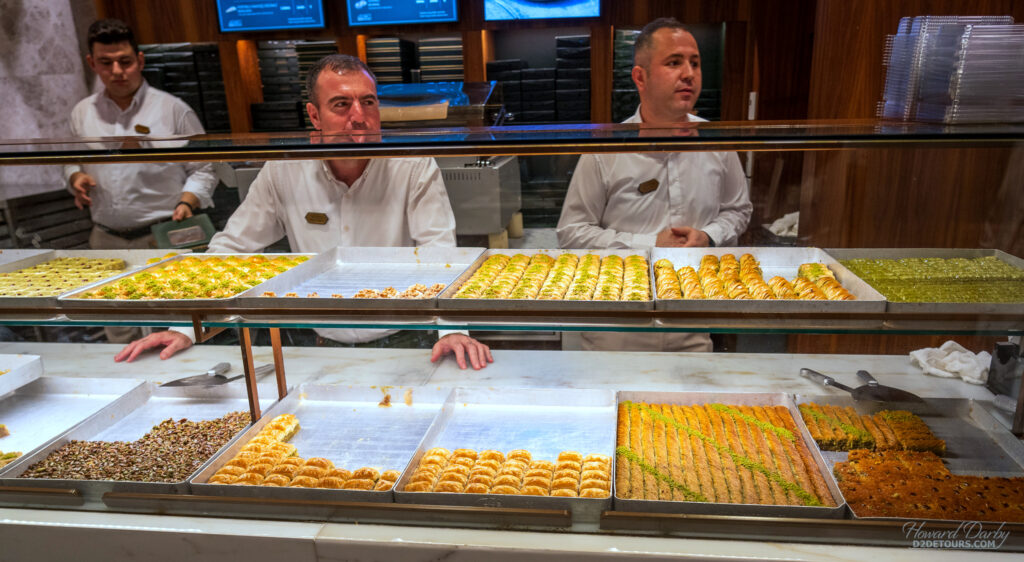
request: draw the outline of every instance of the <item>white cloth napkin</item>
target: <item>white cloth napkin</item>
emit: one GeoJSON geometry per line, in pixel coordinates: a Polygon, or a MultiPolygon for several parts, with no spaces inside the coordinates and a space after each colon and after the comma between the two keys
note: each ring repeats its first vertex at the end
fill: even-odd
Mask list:
{"type": "Polygon", "coordinates": [[[799,211],[787,214],[773,222],[768,228],[772,233],[778,236],[797,236],[798,233],[799,211]]]}
{"type": "Polygon", "coordinates": [[[979,385],[986,384],[992,357],[988,352],[983,351],[976,354],[968,350],[954,341],[948,341],[938,348],[926,348],[910,352],[912,362],[919,366],[926,374],[940,377],[951,378],[959,377],[966,382],[979,385]]]}

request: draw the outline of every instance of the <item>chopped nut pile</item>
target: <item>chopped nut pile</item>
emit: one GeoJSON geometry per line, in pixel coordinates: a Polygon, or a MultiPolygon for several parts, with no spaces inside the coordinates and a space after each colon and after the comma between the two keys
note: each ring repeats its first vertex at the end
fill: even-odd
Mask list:
{"type": "Polygon", "coordinates": [[[132,442],[72,441],[52,453],[45,459],[29,467],[21,477],[29,478],[158,482],[180,482],[185,480],[232,438],[251,422],[247,412],[233,412],[221,418],[196,422],[185,419],[178,420],[168,419],[156,426],[139,440],[132,442]]]}

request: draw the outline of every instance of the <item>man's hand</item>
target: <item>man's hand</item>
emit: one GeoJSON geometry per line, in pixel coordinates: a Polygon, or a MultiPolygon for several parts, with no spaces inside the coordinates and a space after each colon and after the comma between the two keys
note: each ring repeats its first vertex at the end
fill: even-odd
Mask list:
{"type": "Polygon", "coordinates": [[[167,330],[169,331],[156,332],[130,343],[114,357],[115,363],[124,361],[131,362],[145,351],[160,346],[165,346],[160,355],[160,359],[167,359],[173,356],[177,352],[191,347],[193,343],[188,337],[181,333],[167,330]]]}
{"type": "Polygon", "coordinates": [[[460,369],[467,369],[466,357],[469,356],[469,362],[475,370],[483,369],[487,364],[494,361],[488,346],[464,334],[449,334],[440,339],[433,347],[431,362],[435,362],[447,353],[452,352],[460,369]]]}
{"type": "Polygon", "coordinates": [[[192,211],[193,208],[199,208],[200,202],[197,196],[189,192],[182,192],[180,199],[180,203],[187,203],[188,205],[179,204],[175,207],[171,218],[175,221],[181,221],[190,218],[195,214],[192,211]]]}
{"type": "Polygon", "coordinates": [[[86,173],[80,172],[74,172],[69,180],[76,207],[83,210],[86,206],[91,206],[91,199],[89,195],[90,189],[96,186],[94,179],[86,173]]]}
{"type": "Polygon", "coordinates": [[[685,237],[680,233],[681,229],[675,228],[665,228],[657,234],[656,243],[656,247],[683,247],[687,246],[685,237]]]}
{"type": "Polygon", "coordinates": [[[672,228],[673,232],[679,235],[684,240],[683,247],[706,247],[710,246],[710,238],[705,232],[689,227],[679,227],[677,228],[672,228]]]}

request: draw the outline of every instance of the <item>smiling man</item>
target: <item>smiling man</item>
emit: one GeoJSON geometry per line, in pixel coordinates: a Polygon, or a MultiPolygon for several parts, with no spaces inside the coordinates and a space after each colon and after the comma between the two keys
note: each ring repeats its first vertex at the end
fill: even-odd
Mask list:
{"type": "MultiPolygon", "coordinates": [[[[581,155],[570,184],[556,232],[562,248],[613,248],[650,249],[654,247],[700,247],[733,245],[748,225],[752,209],[748,187],[737,154],[723,152],[581,155]]],[[[636,38],[632,76],[642,102],[637,110],[625,123],[639,123],[662,130],[641,130],[641,135],[666,136],[697,133],[690,123],[705,121],[691,114],[701,91],[701,70],[699,50],[695,38],[674,18],[660,18],[648,24],[636,38]]],[[[596,333],[583,335],[585,349],[711,351],[711,342],[707,334],[637,334],[596,333]]]]}
{"type": "MultiPolygon", "coordinates": [[[[210,252],[257,252],[286,236],[294,252],[322,253],[338,246],[394,247],[401,246],[455,246],[455,220],[438,167],[432,158],[390,158],[382,159],[346,159],[267,162],[255,180],[244,202],[210,243],[210,252]]],[[[345,55],[330,55],[320,60],[308,73],[307,88],[311,98],[305,107],[315,128],[311,142],[338,143],[373,141],[379,138],[380,116],[374,74],[357,58],[345,55]]],[[[325,339],[347,345],[369,344],[374,347],[419,347],[424,332],[398,333],[382,330],[316,329],[325,339]]],[[[461,333],[449,333],[433,344],[432,362],[451,352],[460,367],[484,368],[493,359],[488,347],[461,333]]],[[[163,347],[162,359],[193,345],[192,333],[182,329],[155,333],[131,344],[115,357],[115,361],[132,360],[148,348],[163,347]]]]}

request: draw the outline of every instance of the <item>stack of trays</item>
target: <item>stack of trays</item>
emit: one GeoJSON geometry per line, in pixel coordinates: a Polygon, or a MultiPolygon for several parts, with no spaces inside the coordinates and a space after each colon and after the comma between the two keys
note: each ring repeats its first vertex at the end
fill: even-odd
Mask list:
{"type": "MultiPolygon", "coordinates": [[[[338,53],[338,48],[336,42],[328,40],[326,41],[298,41],[295,45],[298,61],[298,75],[301,88],[301,99],[305,100],[309,100],[309,93],[306,88],[306,81],[309,70],[321,59],[325,56],[338,53]]],[[[301,111],[305,128],[313,128],[305,111],[301,111]]]]}
{"type": "Polygon", "coordinates": [[[440,81],[464,81],[463,50],[461,37],[455,37],[426,38],[419,41],[418,48],[421,81],[425,82],[440,81]]]}
{"type": "Polygon", "coordinates": [[[366,40],[367,64],[376,76],[378,83],[396,83],[411,82],[411,72],[415,65],[415,45],[410,41],[394,37],[380,37],[366,40]]]}
{"type": "Polygon", "coordinates": [[[616,30],[614,39],[613,52],[612,116],[613,122],[621,122],[628,118],[635,112],[639,102],[639,97],[631,76],[633,66],[633,54],[636,37],[640,32],[636,30],[616,30]]]}
{"type": "Polygon", "coordinates": [[[198,115],[207,132],[222,132],[230,130],[226,99],[218,49],[215,44],[174,43],[141,45],[140,49],[145,55],[145,68],[142,74],[152,86],[165,91],[185,101],[198,115]]]}
{"type": "Polygon", "coordinates": [[[260,67],[264,104],[252,104],[253,128],[257,131],[293,130],[303,128],[302,111],[298,109],[302,103],[302,86],[299,76],[298,57],[294,41],[261,41],[258,45],[258,58],[260,67]]]}
{"type": "Polygon", "coordinates": [[[514,120],[518,121],[523,110],[522,81],[522,70],[527,66],[526,62],[519,59],[507,59],[505,60],[496,60],[487,62],[487,80],[496,81],[507,111],[513,114],[514,120]]]}
{"type": "Polygon", "coordinates": [[[590,35],[579,35],[577,36],[556,36],[556,67],[557,73],[556,96],[557,121],[590,121],[590,35]]]}
{"type": "Polygon", "coordinates": [[[532,122],[548,122],[556,120],[555,92],[556,78],[555,68],[522,68],[521,73],[521,85],[523,109],[521,113],[521,121],[532,122]]]}

